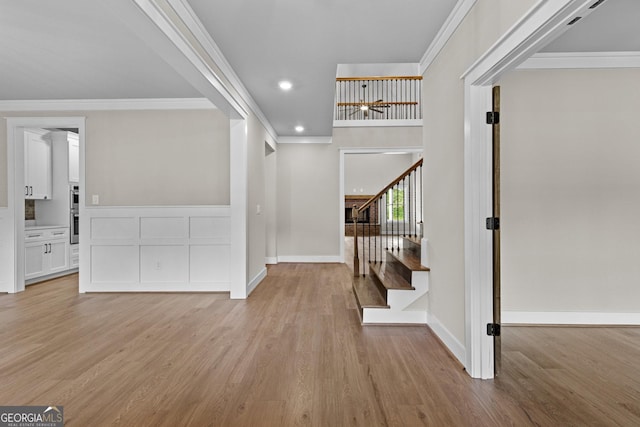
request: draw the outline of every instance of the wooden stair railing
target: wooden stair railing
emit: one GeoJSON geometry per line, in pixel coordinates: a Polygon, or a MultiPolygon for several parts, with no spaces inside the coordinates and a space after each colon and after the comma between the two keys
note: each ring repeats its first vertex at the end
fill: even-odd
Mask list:
{"type": "Polygon", "coordinates": [[[422,172],[423,158],[414,164],[390,183],[378,193],[359,207],[353,205],[352,210],[352,218],[354,225],[354,276],[360,276],[360,254],[358,238],[358,228],[360,228],[363,239],[362,252],[362,276],[366,274],[366,265],[383,261],[383,249],[392,251],[399,250],[401,237],[412,237],[416,239],[422,236],[422,172]],[[368,223],[359,223],[358,219],[365,210],[370,210],[368,223]],[[380,239],[371,232],[371,227],[380,221],[380,239]],[[369,235],[368,243],[365,247],[364,235],[369,235]],[[377,218],[370,214],[372,210],[376,214],[377,218]]]}

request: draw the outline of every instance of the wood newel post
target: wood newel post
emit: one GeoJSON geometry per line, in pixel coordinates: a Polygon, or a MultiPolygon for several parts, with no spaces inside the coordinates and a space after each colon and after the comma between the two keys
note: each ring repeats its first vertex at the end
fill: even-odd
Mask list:
{"type": "Polygon", "coordinates": [[[358,210],[357,205],[353,205],[352,210],[352,219],[354,226],[354,256],[353,260],[354,276],[359,276],[359,261],[358,240],[357,228],[358,221],[358,217],[359,213],[358,210]]]}

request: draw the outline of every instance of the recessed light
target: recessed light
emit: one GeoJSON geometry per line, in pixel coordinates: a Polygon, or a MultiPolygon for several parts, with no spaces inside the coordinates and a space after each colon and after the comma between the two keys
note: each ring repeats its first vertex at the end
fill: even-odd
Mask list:
{"type": "Polygon", "coordinates": [[[281,90],[287,91],[291,89],[292,87],[292,83],[289,81],[283,80],[278,83],[279,86],[281,90]]]}
{"type": "Polygon", "coordinates": [[[304,131],[304,127],[299,125],[295,127],[295,131],[299,133],[304,131]]]}

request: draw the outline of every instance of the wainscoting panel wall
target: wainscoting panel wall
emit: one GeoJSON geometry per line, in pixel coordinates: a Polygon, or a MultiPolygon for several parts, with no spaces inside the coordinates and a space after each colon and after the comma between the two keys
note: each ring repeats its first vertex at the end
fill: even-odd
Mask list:
{"type": "MultiPolygon", "coordinates": [[[[207,206],[203,207],[140,207],[88,208],[84,210],[88,224],[88,244],[82,249],[86,237],[81,235],[81,259],[86,254],[91,258],[85,264],[89,269],[89,281],[81,280],[81,292],[140,291],[154,292],[230,291],[230,208],[226,206],[207,206]]],[[[82,268],[83,275],[88,273],[82,268]]]]}

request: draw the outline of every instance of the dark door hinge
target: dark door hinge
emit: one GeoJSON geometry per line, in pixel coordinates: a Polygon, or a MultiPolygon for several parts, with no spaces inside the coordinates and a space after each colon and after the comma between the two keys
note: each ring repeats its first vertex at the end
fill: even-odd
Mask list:
{"type": "Polygon", "coordinates": [[[500,113],[491,111],[486,113],[486,123],[491,125],[500,123],[500,113]]]}
{"type": "Polygon", "coordinates": [[[488,217],[490,218],[486,218],[486,229],[489,230],[499,230],[500,228],[500,221],[499,217],[488,217]]]}
{"type": "Polygon", "coordinates": [[[500,336],[501,328],[500,329],[500,324],[493,323],[489,323],[488,325],[487,323],[487,335],[490,336],[500,336]]]}

